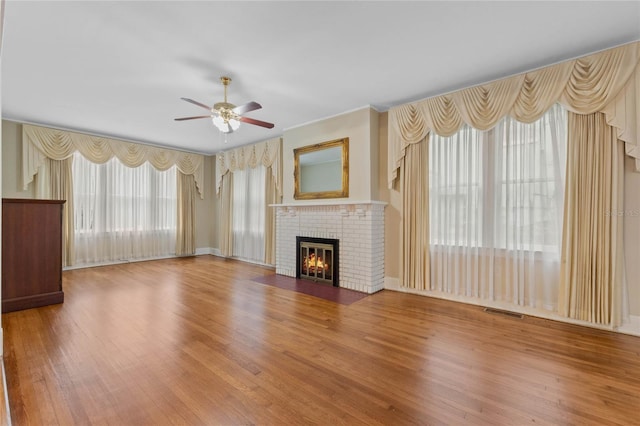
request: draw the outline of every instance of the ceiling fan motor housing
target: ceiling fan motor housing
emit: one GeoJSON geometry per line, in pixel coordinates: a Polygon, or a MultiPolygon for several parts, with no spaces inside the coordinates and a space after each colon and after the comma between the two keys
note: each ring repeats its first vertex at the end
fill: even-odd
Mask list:
{"type": "Polygon", "coordinates": [[[231,119],[237,119],[239,116],[232,111],[236,106],[232,104],[227,102],[219,102],[214,105],[212,109],[212,113],[216,113],[225,120],[225,122],[231,119]]]}

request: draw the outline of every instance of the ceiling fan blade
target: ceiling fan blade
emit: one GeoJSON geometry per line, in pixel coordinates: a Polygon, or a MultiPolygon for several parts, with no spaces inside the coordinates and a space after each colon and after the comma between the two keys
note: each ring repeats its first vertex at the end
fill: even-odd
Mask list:
{"type": "Polygon", "coordinates": [[[262,108],[262,106],[258,103],[253,101],[246,104],[242,105],[236,107],[232,110],[235,114],[242,115],[248,112],[256,110],[262,108]]]}
{"type": "Polygon", "coordinates": [[[268,128],[270,129],[274,127],[274,124],[254,119],[247,117],[241,117],[240,116],[239,121],[263,127],[268,128]]]}
{"type": "Polygon", "coordinates": [[[204,104],[194,100],[187,98],[180,98],[183,100],[193,104],[199,106],[208,110],[211,110],[212,108],[204,104]]]}
{"type": "Polygon", "coordinates": [[[176,118],[173,120],[177,121],[180,121],[196,119],[206,118],[210,118],[213,116],[209,115],[205,115],[201,116],[196,116],[188,117],[176,118]]]}

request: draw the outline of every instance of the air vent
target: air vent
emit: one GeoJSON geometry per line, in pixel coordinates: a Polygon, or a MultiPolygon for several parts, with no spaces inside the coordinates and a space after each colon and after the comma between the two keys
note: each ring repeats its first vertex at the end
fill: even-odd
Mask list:
{"type": "Polygon", "coordinates": [[[485,309],[484,307],[484,312],[490,313],[493,314],[497,314],[515,318],[522,319],[523,319],[525,315],[514,312],[502,310],[486,307],[485,309]]]}

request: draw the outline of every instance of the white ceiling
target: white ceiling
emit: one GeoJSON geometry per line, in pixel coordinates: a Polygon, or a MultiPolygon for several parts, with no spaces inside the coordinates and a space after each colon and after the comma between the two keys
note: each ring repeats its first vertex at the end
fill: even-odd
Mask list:
{"type": "Polygon", "coordinates": [[[2,54],[2,117],[9,119],[210,154],[221,150],[282,135],[284,129],[370,105],[382,111],[397,105],[506,76],[640,39],[640,2],[381,2],[186,2],[6,1],[2,54]],[[277,124],[270,130],[245,124],[229,137],[226,145],[209,119],[175,122],[174,117],[200,115],[207,112],[178,98],[188,97],[209,105],[221,100],[224,92],[218,77],[230,75],[229,101],[238,105],[254,100],[264,107],[246,115],[277,124]]]}

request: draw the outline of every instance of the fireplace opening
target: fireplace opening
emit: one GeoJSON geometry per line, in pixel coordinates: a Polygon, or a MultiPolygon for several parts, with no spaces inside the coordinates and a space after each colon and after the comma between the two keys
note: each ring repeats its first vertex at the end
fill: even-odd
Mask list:
{"type": "Polygon", "coordinates": [[[326,283],[338,287],[339,283],[338,276],[339,267],[338,257],[339,259],[338,239],[332,239],[301,237],[296,237],[296,277],[322,283],[326,283]]]}

